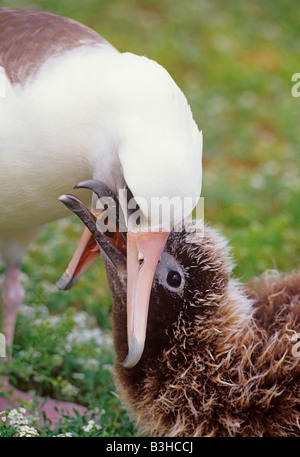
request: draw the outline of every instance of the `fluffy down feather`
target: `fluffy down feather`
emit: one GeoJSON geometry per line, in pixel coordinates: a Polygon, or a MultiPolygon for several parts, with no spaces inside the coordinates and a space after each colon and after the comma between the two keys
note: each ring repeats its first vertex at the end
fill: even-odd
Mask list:
{"type": "MultiPolygon", "coordinates": [[[[269,272],[245,286],[231,276],[233,266],[226,240],[211,228],[205,227],[203,236],[194,228],[187,226],[183,231],[171,233],[166,250],[180,265],[185,276],[183,294],[175,294],[155,278],[151,299],[145,351],[141,360],[136,367],[128,370],[116,363],[116,380],[121,398],[139,427],[141,433],[154,436],[300,436],[300,359],[294,351],[295,339],[300,332],[300,272],[285,276],[269,272]]],[[[126,289],[107,268],[115,302],[113,316],[117,362],[122,362],[126,354],[126,289]]]]}

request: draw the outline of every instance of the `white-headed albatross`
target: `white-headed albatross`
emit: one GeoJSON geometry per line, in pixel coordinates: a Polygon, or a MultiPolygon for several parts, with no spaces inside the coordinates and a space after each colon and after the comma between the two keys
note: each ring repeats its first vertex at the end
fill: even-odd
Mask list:
{"type": "MultiPolygon", "coordinates": [[[[4,329],[8,345],[12,344],[16,316],[24,295],[19,276],[22,259],[30,243],[45,224],[68,214],[57,198],[71,189],[75,183],[89,179],[102,180],[116,195],[120,189],[128,189],[138,204],[142,215],[139,226],[129,223],[127,235],[128,305],[128,331],[129,353],[124,365],[130,367],[137,363],[143,350],[149,298],[154,272],[172,226],[187,215],[181,204],[186,197],[193,198],[196,204],[201,191],[201,179],[202,133],[198,129],[184,95],[164,68],[152,60],[128,52],[120,53],[96,32],[70,19],[34,10],[0,8],[0,64],[1,68],[0,129],[0,253],[7,267],[2,290],[4,329]],[[147,212],[152,197],[171,199],[177,197],[178,206],[173,205],[174,216],[170,223],[168,211],[159,218],[155,211],[147,212]]],[[[87,247],[91,236],[85,230],[80,244],[60,284],[61,289],[69,287],[97,255],[87,247]]],[[[127,201],[120,202],[125,214],[127,201]]]]}

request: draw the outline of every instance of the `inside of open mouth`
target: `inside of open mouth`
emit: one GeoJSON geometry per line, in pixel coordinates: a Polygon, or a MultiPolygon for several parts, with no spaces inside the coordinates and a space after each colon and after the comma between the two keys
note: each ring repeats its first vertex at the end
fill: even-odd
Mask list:
{"type": "Polygon", "coordinates": [[[110,199],[108,205],[105,201],[102,206],[102,210],[96,212],[89,210],[81,200],[73,195],[64,195],[59,198],[63,204],[80,218],[86,227],[88,235],[83,235],[81,246],[84,245],[78,256],[74,255],[77,259],[73,264],[71,260],[68,268],[72,265],[67,274],[67,281],[63,280],[61,284],[63,289],[71,288],[77,280],[92,262],[98,258],[103,248],[110,251],[107,242],[115,247],[125,259],[126,257],[126,232],[122,232],[119,228],[120,211],[120,205],[118,200],[107,187],[105,184],[94,180],[89,180],[75,186],[75,188],[88,188],[96,194],[100,201],[106,197],[110,199]],[[112,212],[115,217],[111,218],[112,212]]]}

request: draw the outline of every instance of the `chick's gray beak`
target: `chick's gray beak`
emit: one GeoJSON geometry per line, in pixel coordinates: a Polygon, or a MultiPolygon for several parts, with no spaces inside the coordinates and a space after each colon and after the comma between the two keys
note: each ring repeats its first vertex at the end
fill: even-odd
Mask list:
{"type": "MultiPolygon", "coordinates": [[[[101,213],[92,213],[75,195],[62,195],[59,199],[62,203],[80,218],[98,245],[101,253],[110,266],[114,268],[121,282],[127,289],[127,327],[128,355],[122,364],[124,368],[132,368],[138,363],[143,353],[146,334],[148,309],[153,279],[158,261],[168,236],[168,232],[150,232],[135,234],[128,232],[126,238],[119,229],[120,225],[121,207],[118,200],[111,192],[104,183],[92,179],[78,184],[75,188],[87,188],[91,190],[101,199],[105,196],[107,203],[101,213]],[[108,221],[108,233],[102,230],[103,226],[99,224],[107,210],[117,215],[115,226],[108,221]],[[141,266],[139,257],[140,253],[144,260],[141,266]]],[[[81,259],[83,251],[79,250],[75,260],[81,259]]],[[[68,285],[69,278],[62,277],[62,283],[68,285]]]]}
{"type": "Polygon", "coordinates": [[[76,196],[67,194],[59,197],[59,199],[63,204],[80,218],[92,235],[98,244],[100,249],[100,251],[104,258],[113,265],[119,275],[126,273],[126,258],[124,254],[117,248],[107,235],[98,230],[97,225],[97,218],[76,196]]]}

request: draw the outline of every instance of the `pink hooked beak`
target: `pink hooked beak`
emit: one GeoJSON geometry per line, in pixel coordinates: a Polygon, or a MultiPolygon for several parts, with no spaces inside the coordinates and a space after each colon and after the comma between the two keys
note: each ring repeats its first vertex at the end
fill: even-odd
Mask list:
{"type": "Polygon", "coordinates": [[[128,354],[125,360],[122,364],[125,368],[130,368],[136,365],[142,356],[146,336],[147,320],[150,296],[154,276],[157,265],[167,240],[169,232],[143,232],[136,234],[128,232],[127,235],[127,324],[128,346],[128,354]]]}
{"type": "MultiPolygon", "coordinates": [[[[157,232],[140,232],[136,234],[128,231],[127,236],[127,321],[128,351],[127,357],[122,364],[125,368],[130,368],[136,365],[139,361],[142,355],[144,349],[146,334],[148,312],[150,297],[155,271],[162,252],[166,243],[169,233],[165,231],[157,232]]],[[[73,286],[74,284],[84,272],[100,254],[100,250],[98,244],[86,226],[78,247],[66,271],[58,282],[59,289],[67,289],[73,286]]],[[[110,241],[123,253],[126,247],[123,243],[123,237],[117,236],[121,233],[117,231],[115,237],[110,241]]],[[[102,213],[93,216],[97,218],[102,218],[102,213]]]]}

